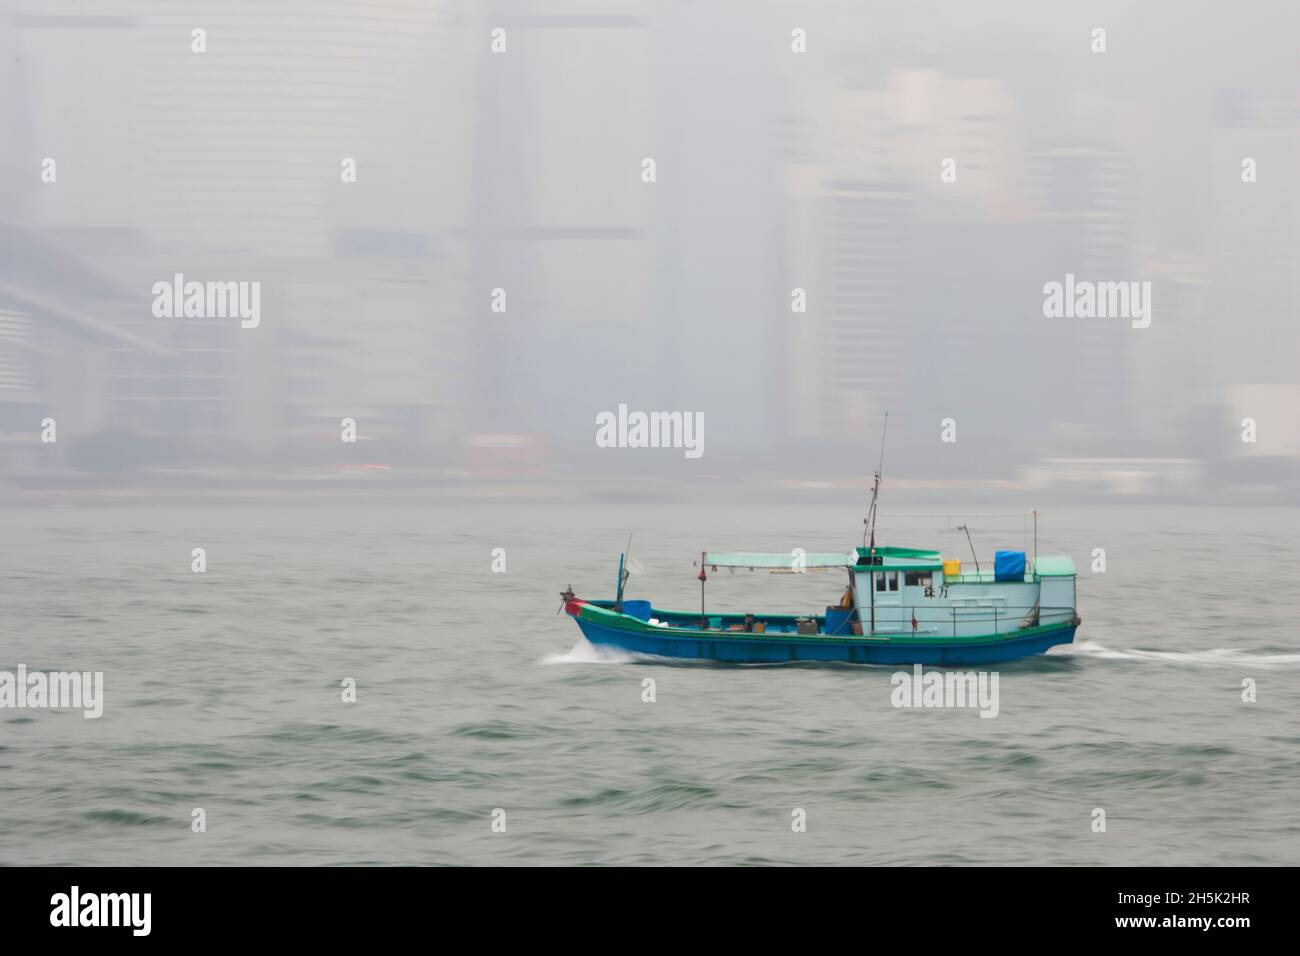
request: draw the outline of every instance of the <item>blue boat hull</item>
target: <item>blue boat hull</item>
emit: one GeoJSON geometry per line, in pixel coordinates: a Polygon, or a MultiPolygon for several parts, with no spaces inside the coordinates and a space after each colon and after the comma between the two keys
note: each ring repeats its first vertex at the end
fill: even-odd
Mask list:
{"type": "Polygon", "coordinates": [[[882,639],[859,640],[771,635],[760,639],[747,635],[694,636],[626,630],[579,619],[578,624],[586,639],[593,644],[619,648],[629,652],[673,658],[713,660],[740,663],[777,663],[797,661],[842,662],[851,663],[961,665],[1007,661],[1045,652],[1051,647],[1072,642],[1077,627],[1072,623],[1049,629],[1038,628],[1022,636],[1008,635],[984,642],[892,642],[882,639]]]}

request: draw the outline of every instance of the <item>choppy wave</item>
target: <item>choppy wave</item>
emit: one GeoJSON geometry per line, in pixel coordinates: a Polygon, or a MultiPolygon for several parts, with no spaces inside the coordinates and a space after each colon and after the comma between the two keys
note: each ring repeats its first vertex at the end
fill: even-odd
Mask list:
{"type": "MultiPolygon", "coordinates": [[[[673,864],[1296,865],[1300,642],[1295,641],[1296,596],[1269,577],[1245,578],[1230,597],[1207,595],[1201,578],[1167,575],[1157,596],[1145,571],[1092,578],[1083,616],[1126,622],[1123,631],[1093,621],[1077,645],[1001,666],[999,717],[981,720],[975,709],[894,708],[889,665],[807,662],[747,665],[653,657],[590,644],[554,609],[557,564],[583,583],[605,581],[607,538],[628,510],[587,505],[522,512],[507,539],[487,511],[199,510],[52,512],[9,534],[12,573],[0,573],[0,600],[12,619],[0,668],[105,671],[104,715],[91,721],[74,711],[0,710],[0,864],[162,865],[673,864]],[[223,563],[204,578],[159,575],[160,555],[174,555],[176,529],[195,527],[223,563]],[[505,542],[514,546],[510,577],[466,571],[464,558],[505,542]],[[1089,826],[1091,809],[1104,806],[1121,839],[1099,840],[1089,826]],[[1247,705],[1234,686],[1249,675],[1260,681],[1258,699],[1247,705]],[[1252,609],[1250,629],[1217,630],[1244,606],[1252,609]],[[205,811],[208,836],[192,831],[197,808],[205,811]],[[807,832],[792,832],[794,811],[806,811],[807,832]],[[355,678],[356,697],[343,695],[342,679],[355,678]]],[[[699,539],[701,514],[666,505],[637,512],[656,532],[637,552],[664,589],[664,604],[690,607],[697,587],[680,560],[699,539]]],[[[1102,541],[1123,538],[1155,567],[1175,567],[1204,529],[1205,513],[1187,517],[1188,535],[1171,537],[1104,508],[1074,522],[1102,541]]],[[[1256,521],[1256,535],[1225,538],[1224,562],[1294,567],[1300,543],[1277,514],[1230,512],[1218,526],[1256,521]]],[[[710,511],[709,532],[769,527],[774,549],[809,536],[803,509],[710,511]]],[[[765,574],[728,580],[728,607],[767,607],[779,600],[765,574]]],[[[825,590],[810,579],[805,599],[815,609],[825,590]]]]}

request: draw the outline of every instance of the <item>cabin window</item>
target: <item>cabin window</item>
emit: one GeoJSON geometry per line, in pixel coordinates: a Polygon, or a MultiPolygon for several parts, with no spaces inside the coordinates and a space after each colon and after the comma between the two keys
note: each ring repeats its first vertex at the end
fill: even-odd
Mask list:
{"type": "Polygon", "coordinates": [[[884,592],[886,589],[885,578],[887,576],[883,573],[878,573],[873,576],[875,580],[875,590],[878,592],[884,592]]]}
{"type": "Polygon", "coordinates": [[[895,592],[899,590],[899,572],[884,572],[876,574],[876,592],[883,592],[888,591],[895,592]]]}
{"type": "Polygon", "coordinates": [[[932,587],[932,573],[908,572],[905,575],[905,585],[911,587],[915,586],[928,587],[932,587]]]}
{"type": "Polygon", "coordinates": [[[899,590],[899,572],[891,572],[888,574],[889,582],[888,587],[889,591],[895,592],[899,590]]]}

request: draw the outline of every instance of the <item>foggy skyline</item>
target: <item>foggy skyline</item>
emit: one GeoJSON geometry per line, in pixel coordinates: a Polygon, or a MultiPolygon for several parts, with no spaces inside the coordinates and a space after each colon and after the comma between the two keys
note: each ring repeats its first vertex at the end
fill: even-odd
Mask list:
{"type": "Polygon", "coordinates": [[[1287,3],[1096,5],[1068,13],[1029,3],[953,4],[386,3],[322,8],[309,3],[6,2],[0,17],[0,361],[0,485],[110,471],[154,482],[189,472],[307,479],[375,465],[408,475],[547,481],[577,474],[850,479],[873,468],[885,408],[898,477],[1122,490],[1136,467],[1135,489],[1296,488],[1300,451],[1297,315],[1297,12],[1287,3]],[[672,449],[599,449],[596,418],[619,408],[703,415],[707,443],[699,461],[672,449]],[[1044,317],[1044,286],[1069,276],[1098,283],[1151,283],[1150,320],[1044,317]],[[254,329],[227,318],[156,314],[154,286],[179,274],[198,283],[259,283],[261,318],[254,329]],[[57,420],[57,442],[41,442],[45,418],[57,420]],[[340,442],[343,421],[354,420],[357,443],[340,442]]]}

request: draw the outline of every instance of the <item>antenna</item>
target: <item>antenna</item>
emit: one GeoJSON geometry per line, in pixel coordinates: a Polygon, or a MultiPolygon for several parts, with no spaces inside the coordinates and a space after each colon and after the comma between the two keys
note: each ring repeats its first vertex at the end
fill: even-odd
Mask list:
{"type": "Polygon", "coordinates": [[[977,574],[980,572],[978,558],[976,554],[968,527],[964,523],[956,528],[965,532],[972,552],[972,556],[974,560],[977,574]]]}
{"type": "Polygon", "coordinates": [[[1037,561],[1038,539],[1038,521],[1039,513],[1036,509],[1033,511],[1034,527],[1033,550],[1033,571],[1037,576],[1037,561]]]}
{"type": "Polygon", "coordinates": [[[887,431],[888,412],[886,408],[884,415],[884,419],[882,427],[882,437],[881,450],[877,474],[883,474],[883,464],[885,453],[885,439],[887,431]]]}
{"type": "Polygon", "coordinates": [[[872,494],[868,515],[864,520],[863,547],[868,546],[868,533],[870,536],[870,550],[874,553],[874,535],[877,512],[878,493],[883,472],[883,464],[885,452],[885,439],[887,431],[888,413],[886,408],[884,415],[880,456],[878,468],[874,475],[872,494]]]}

